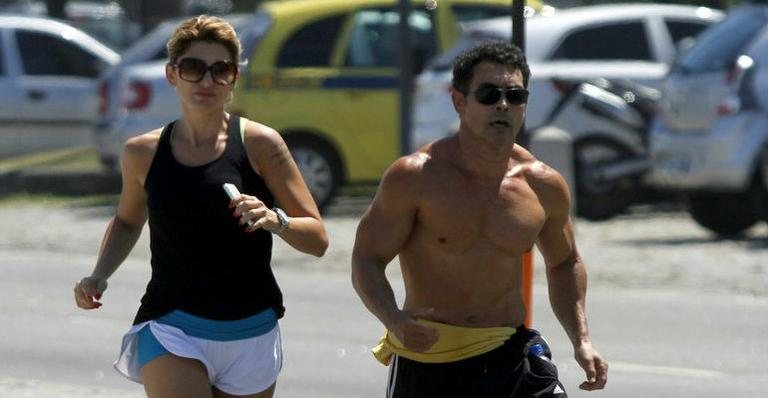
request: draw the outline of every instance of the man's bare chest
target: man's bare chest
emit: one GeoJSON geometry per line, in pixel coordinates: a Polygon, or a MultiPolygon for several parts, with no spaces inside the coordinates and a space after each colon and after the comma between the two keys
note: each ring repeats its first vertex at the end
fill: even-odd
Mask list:
{"type": "Polygon", "coordinates": [[[424,237],[448,251],[459,253],[480,250],[500,251],[516,254],[531,247],[543,225],[545,217],[543,209],[535,193],[524,181],[514,180],[505,180],[493,185],[475,183],[464,181],[464,187],[454,184],[447,184],[429,191],[418,216],[419,228],[423,230],[424,237]]]}

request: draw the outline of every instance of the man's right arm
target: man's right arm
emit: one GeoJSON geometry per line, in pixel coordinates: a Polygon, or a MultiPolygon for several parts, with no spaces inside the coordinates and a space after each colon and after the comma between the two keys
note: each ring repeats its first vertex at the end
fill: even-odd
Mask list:
{"type": "Polygon", "coordinates": [[[398,254],[410,235],[416,219],[419,183],[415,180],[419,177],[422,161],[417,154],[398,159],[385,173],[373,202],[362,217],[358,228],[352,256],[352,278],[353,286],[367,308],[408,348],[418,351],[425,351],[437,340],[436,332],[432,329],[416,323],[414,315],[399,310],[392,287],[385,275],[386,266],[398,254]]]}

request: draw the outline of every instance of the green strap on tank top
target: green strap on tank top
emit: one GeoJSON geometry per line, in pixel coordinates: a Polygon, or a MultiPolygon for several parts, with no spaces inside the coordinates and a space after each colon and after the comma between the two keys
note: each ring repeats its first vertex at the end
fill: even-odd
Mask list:
{"type": "Polygon", "coordinates": [[[239,117],[240,127],[240,129],[241,139],[244,144],[245,134],[245,130],[247,122],[247,119],[242,117],[239,117]]]}

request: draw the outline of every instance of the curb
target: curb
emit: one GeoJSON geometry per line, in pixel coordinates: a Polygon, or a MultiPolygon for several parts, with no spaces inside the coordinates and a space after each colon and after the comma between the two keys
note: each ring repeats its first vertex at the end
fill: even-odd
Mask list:
{"type": "Polygon", "coordinates": [[[102,171],[36,171],[15,171],[0,174],[0,196],[16,193],[47,194],[53,194],[74,196],[85,195],[112,194],[119,194],[121,189],[121,181],[120,174],[102,171]]]}

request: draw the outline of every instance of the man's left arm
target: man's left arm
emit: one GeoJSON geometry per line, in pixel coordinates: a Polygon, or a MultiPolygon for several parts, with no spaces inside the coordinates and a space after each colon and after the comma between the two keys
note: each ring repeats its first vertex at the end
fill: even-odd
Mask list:
{"type": "Polygon", "coordinates": [[[586,319],[586,304],[587,277],[585,267],[576,247],[570,215],[570,202],[567,187],[561,177],[556,179],[555,190],[550,190],[549,198],[542,198],[547,215],[547,219],[537,241],[537,245],[544,258],[546,265],[550,301],[553,311],[566,332],[574,348],[575,359],[586,372],[587,380],[580,385],[581,390],[596,390],[604,388],[607,381],[607,363],[592,345],[586,319]]]}

